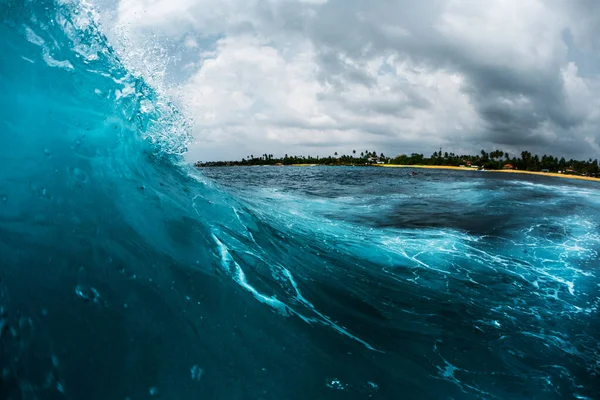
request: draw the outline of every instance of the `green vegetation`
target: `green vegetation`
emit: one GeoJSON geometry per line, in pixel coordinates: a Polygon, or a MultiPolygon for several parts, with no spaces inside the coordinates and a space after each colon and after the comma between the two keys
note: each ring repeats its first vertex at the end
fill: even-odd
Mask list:
{"type": "Polygon", "coordinates": [[[533,155],[527,151],[522,151],[520,157],[511,156],[507,153],[500,150],[496,150],[488,153],[483,150],[477,155],[457,155],[453,153],[443,152],[440,148],[440,152],[434,152],[430,158],[425,158],[420,154],[411,154],[411,156],[401,155],[394,158],[391,162],[393,164],[416,165],[414,164],[449,166],[476,166],[482,168],[491,170],[496,169],[515,169],[529,171],[556,172],[581,174],[591,176],[597,176],[599,172],[598,160],[579,161],[574,159],[566,160],[564,157],[560,158],[549,155],[543,155],[541,158],[537,155],[533,155]]]}
{"type": "Polygon", "coordinates": [[[324,165],[362,165],[384,164],[407,165],[452,166],[465,166],[474,168],[493,169],[515,169],[529,171],[555,172],[600,177],[598,160],[581,161],[572,159],[568,160],[550,155],[537,156],[527,151],[521,152],[520,157],[511,156],[502,150],[496,150],[488,153],[483,150],[477,155],[458,155],[454,153],[444,152],[440,149],[427,158],[423,154],[413,153],[409,155],[402,154],[392,158],[366,150],[357,154],[356,150],[352,150],[352,155],[339,155],[336,151],[333,156],[324,157],[300,156],[290,156],[286,155],[282,158],[276,158],[271,154],[264,154],[258,157],[251,155],[239,161],[224,161],[201,163],[196,163],[196,167],[231,166],[280,165],[309,164],[324,165]]]}
{"type": "Polygon", "coordinates": [[[298,156],[288,156],[287,154],[282,158],[274,158],[272,154],[264,154],[258,157],[251,155],[245,157],[240,161],[222,161],[202,163],[198,161],[195,165],[198,167],[224,166],[243,166],[266,165],[284,165],[305,164],[328,165],[370,165],[378,163],[386,163],[391,159],[382,153],[378,156],[376,152],[371,152],[367,150],[357,155],[356,150],[353,150],[353,155],[342,155],[340,157],[336,151],[333,156],[326,157],[298,156]]]}

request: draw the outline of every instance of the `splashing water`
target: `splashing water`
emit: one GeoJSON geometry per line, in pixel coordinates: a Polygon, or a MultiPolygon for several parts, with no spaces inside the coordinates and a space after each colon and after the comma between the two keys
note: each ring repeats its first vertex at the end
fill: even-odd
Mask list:
{"type": "Polygon", "coordinates": [[[600,391],[599,296],[600,203],[598,185],[528,177],[510,178],[476,173],[425,172],[415,177],[400,170],[349,168],[240,168],[207,170],[201,175],[180,162],[189,137],[189,123],[166,98],[124,67],[97,27],[89,10],[75,2],[4,0],[0,2],[0,84],[2,104],[0,124],[0,399],[257,398],[269,399],[306,398],[595,398],[600,391]]]}

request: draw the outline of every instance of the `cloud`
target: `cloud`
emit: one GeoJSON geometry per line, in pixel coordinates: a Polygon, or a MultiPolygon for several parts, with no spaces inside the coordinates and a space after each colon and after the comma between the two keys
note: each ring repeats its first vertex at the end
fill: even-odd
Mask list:
{"type": "Polygon", "coordinates": [[[277,153],[327,154],[368,147],[392,154],[398,152],[431,151],[441,146],[448,150],[467,151],[498,147],[517,152],[523,149],[582,157],[595,157],[600,139],[597,92],[599,86],[600,14],[596,1],[579,2],[499,0],[489,2],[381,0],[327,0],[320,1],[280,0],[119,0],[113,26],[129,46],[148,47],[149,40],[164,47],[170,62],[164,74],[176,83],[170,87],[196,122],[196,142],[191,147],[189,159],[239,158],[248,154],[277,153]]]}

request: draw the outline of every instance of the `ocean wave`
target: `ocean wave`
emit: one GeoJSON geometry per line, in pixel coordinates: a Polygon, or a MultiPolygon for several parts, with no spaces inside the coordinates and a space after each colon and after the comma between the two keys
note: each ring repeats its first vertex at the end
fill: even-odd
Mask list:
{"type": "Polygon", "coordinates": [[[282,182],[301,181],[286,175],[274,176],[271,190],[258,173],[237,168],[236,186],[183,164],[181,157],[190,139],[191,124],[167,97],[125,66],[98,28],[92,9],[79,2],[8,0],[0,1],[0,83],[2,106],[0,113],[0,396],[7,399],[72,398],[257,398],[334,397],[340,393],[349,398],[431,398],[530,397],[593,396],[596,390],[598,283],[598,227],[593,204],[576,217],[560,216],[544,222],[521,219],[503,230],[484,230],[491,221],[506,221],[507,209],[499,209],[496,203],[524,204],[520,197],[504,199],[515,191],[485,186],[485,181],[457,182],[443,171],[421,180],[400,180],[394,171],[353,168],[344,171],[343,182],[325,170],[313,178],[305,168],[302,185],[281,189],[282,182]],[[367,183],[382,179],[375,189],[367,183]],[[466,219],[484,222],[466,225],[466,219]]]}

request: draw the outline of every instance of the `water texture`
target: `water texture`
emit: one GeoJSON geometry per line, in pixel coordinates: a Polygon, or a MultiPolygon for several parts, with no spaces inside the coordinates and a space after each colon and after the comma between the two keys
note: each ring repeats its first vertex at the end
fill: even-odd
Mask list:
{"type": "Polygon", "coordinates": [[[597,183],[479,172],[465,172],[374,168],[272,167],[192,169],[181,160],[189,137],[189,123],[167,99],[125,68],[98,29],[89,10],[75,2],[0,0],[0,398],[5,399],[468,399],[595,399],[600,392],[600,277],[600,187],[597,183]]]}

